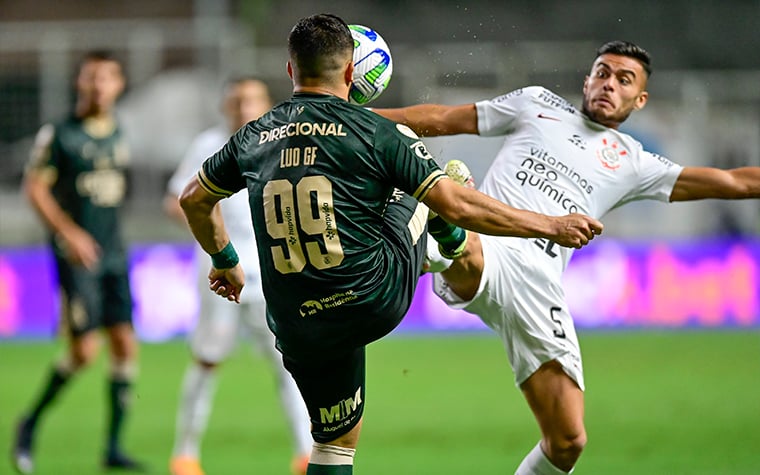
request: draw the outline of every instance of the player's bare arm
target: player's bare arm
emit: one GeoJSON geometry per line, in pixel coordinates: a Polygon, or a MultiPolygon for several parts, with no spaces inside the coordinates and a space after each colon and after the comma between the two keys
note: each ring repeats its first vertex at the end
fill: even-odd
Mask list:
{"type": "Polygon", "coordinates": [[[603,225],[596,219],[579,214],[554,217],[514,208],[473,189],[466,188],[447,178],[440,180],[428,193],[423,201],[429,207],[449,222],[470,230],[484,234],[523,237],[536,237],[549,239],[562,246],[579,248],[585,245],[603,230],[603,225]]]}
{"type": "MultiPolygon", "coordinates": [[[[221,214],[220,209],[217,204],[221,197],[208,193],[199,183],[195,176],[185,188],[179,198],[179,202],[192,233],[201,246],[208,254],[213,255],[223,250],[230,242],[221,214]]],[[[239,263],[230,268],[212,268],[209,274],[210,289],[220,296],[239,303],[240,296],[245,280],[243,269],[239,263]]]]}
{"type": "Polygon", "coordinates": [[[167,193],[164,197],[162,205],[163,205],[163,209],[166,215],[179,224],[186,224],[185,217],[182,209],[179,203],[179,198],[175,194],[171,193],[167,193]]]}
{"type": "Polygon", "coordinates": [[[760,197],[760,167],[745,167],[726,170],[708,167],[685,167],[675,184],[670,197],[670,201],[685,201],[705,199],[744,199],[760,197]]]}
{"type": "Polygon", "coordinates": [[[91,235],[72,220],[68,213],[64,211],[54,197],[51,191],[51,183],[40,171],[29,171],[25,177],[24,188],[25,194],[39,216],[65,249],[70,262],[77,265],[81,265],[90,270],[95,268],[100,258],[100,247],[91,235]]]}
{"type": "Polygon", "coordinates": [[[396,122],[404,124],[410,127],[420,136],[438,136],[462,134],[478,134],[476,105],[471,104],[453,106],[434,104],[424,104],[392,109],[372,109],[376,113],[396,122]]]}

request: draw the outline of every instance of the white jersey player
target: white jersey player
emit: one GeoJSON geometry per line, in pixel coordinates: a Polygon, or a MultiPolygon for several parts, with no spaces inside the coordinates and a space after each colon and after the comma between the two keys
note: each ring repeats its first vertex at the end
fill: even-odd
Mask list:
{"type": "MultiPolygon", "coordinates": [[[[564,99],[541,87],[526,87],[488,101],[456,106],[421,105],[398,109],[374,109],[379,114],[410,126],[421,135],[479,134],[485,136],[507,136],[479,190],[515,207],[550,215],[582,213],[597,219],[612,209],[634,200],[684,201],[710,198],[731,199],[760,197],[760,167],[749,167],[726,170],[702,167],[681,167],[658,155],[644,151],[640,143],[616,129],[634,111],[643,108],[648,98],[646,87],[651,68],[648,52],[631,43],[614,41],[601,46],[583,88],[583,107],[580,111],[564,99]]],[[[516,380],[541,428],[542,439],[517,467],[517,474],[563,474],[572,471],[587,440],[583,419],[584,406],[582,361],[574,325],[565,300],[560,278],[573,252],[547,240],[471,235],[461,256],[449,262],[450,266],[434,277],[434,291],[450,305],[476,314],[503,339],[516,380]]],[[[468,176],[460,161],[446,166],[451,176],[468,176]]]]}
{"type": "MultiPolygon", "coordinates": [[[[176,437],[170,467],[172,475],[195,475],[203,473],[200,464],[200,439],[205,429],[215,387],[215,369],[233,350],[241,333],[253,339],[257,347],[271,363],[276,375],[281,402],[293,436],[296,453],[292,462],[292,472],[298,474],[305,473],[312,443],[308,413],[295,383],[283,366],[281,355],[275,348],[275,339],[266,322],[266,305],[260,281],[258,254],[251,222],[250,210],[246,193],[238,193],[219,203],[229,234],[234,241],[242,265],[246,273],[246,291],[241,295],[240,306],[220,298],[208,290],[208,272],[212,264],[209,257],[198,245],[196,254],[201,302],[201,308],[197,324],[191,335],[190,344],[194,360],[186,371],[177,417],[176,437]]],[[[263,82],[247,77],[229,81],[225,91],[224,110],[229,124],[208,129],[197,136],[169,182],[165,208],[168,213],[185,222],[177,200],[185,186],[196,174],[205,159],[217,152],[237,129],[270,109],[271,105],[267,89],[263,82]]]]}

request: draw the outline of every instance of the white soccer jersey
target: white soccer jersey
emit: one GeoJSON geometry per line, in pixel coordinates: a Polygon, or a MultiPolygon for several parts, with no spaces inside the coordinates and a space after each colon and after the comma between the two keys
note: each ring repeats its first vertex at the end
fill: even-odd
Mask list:
{"type": "MultiPolygon", "coordinates": [[[[247,301],[264,301],[263,292],[261,288],[259,262],[255,239],[252,226],[248,195],[244,190],[220,201],[221,210],[227,231],[240,259],[241,264],[246,274],[246,286],[240,298],[247,301]]],[[[179,196],[189,180],[195,176],[205,160],[219,150],[229,139],[232,134],[225,127],[219,126],[207,130],[198,135],[191,144],[182,161],[168,183],[168,189],[170,193],[179,196]]],[[[199,248],[198,261],[202,263],[210,262],[208,255],[199,248]]],[[[204,274],[204,281],[208,268],[203,264],[200,271],[204,274]]]]}
{"type": "MultiPolygon", "coordinates": [[[[479,187],[481,191],[512,206],[554,216],[577,212],[599,218],[611,210],[630,201],[648,199],[667,201],[682,167],[661,156],[643,150],[642,145],[631,136],[591,121],[566,100],[542,87],[528,87],[476,104],[479,134],[483,136],[508,136],[479,187]]],[[[546,268],[555,278],[559,278],[574,250],[543,241],[514,238],[503,238],[508,245],[531,246],[549,256],[546,268]]]]}

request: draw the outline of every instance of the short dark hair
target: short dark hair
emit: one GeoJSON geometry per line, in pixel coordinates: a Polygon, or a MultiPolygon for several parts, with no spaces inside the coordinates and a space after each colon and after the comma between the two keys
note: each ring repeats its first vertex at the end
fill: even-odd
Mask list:
{"type": "Polygon", "coordinates": [[[118,63],[121,66],[121,61],[116,57],[114,53],[109,50],[101,49],[96,50],[91,50],[84,53],[81,58],[79,63],[80,67],[86,63],[96,61],[106,61],[118,63]]]}
{"type": "Polygon", "coordinates": [[[347,24],[340,17],[330,14],[318,14],[300,19],[290,32],[288,40],[288,51],[300,78],[315,78],[326,77],[335,72],[342,66],[344,60],[351,57],[353,50],[353,39],[347,24]]]}
{"type": "Polygon", "coordinates": [[[651,59],[650,55],[646,50],[635,44],[630,42],[619,40],[615,40],[606,43],[599,47],[596,53],[596,58],[604,54],[612,54],[629,57],[637,60],[643,67],[648,77],[652,75],[651,59]]]}

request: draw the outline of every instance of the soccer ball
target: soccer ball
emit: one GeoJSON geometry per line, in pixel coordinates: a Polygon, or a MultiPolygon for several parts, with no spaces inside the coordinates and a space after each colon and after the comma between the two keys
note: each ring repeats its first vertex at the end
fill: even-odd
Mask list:
{"type": "Polygon", "coordinates": [[[353,24],[348,26],[354,39],[354,49],[353,56],[354,66],[353,81],[349,93],[349,101],[354,104],[363,105],[368,103],[377,98],[387,87],[392,75],[392,58],[388,46],[382,37],[373,29],[361,25],[353,24]]]}

